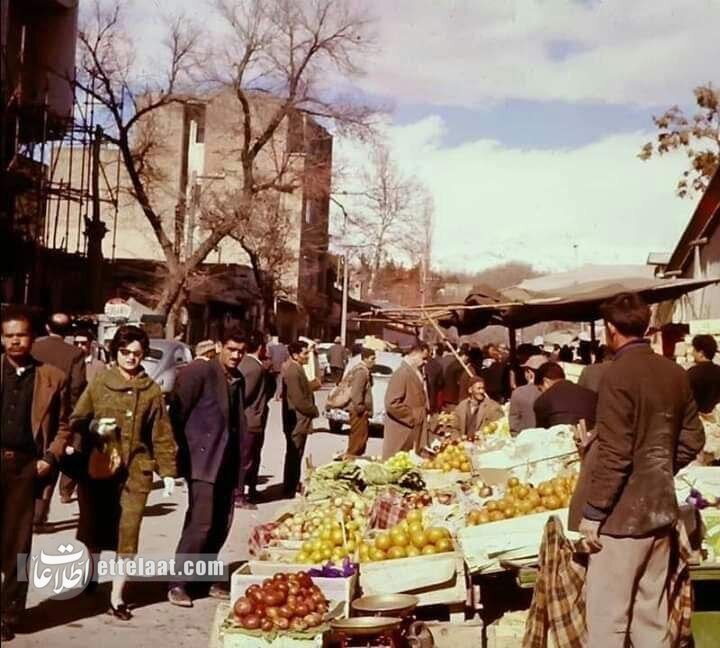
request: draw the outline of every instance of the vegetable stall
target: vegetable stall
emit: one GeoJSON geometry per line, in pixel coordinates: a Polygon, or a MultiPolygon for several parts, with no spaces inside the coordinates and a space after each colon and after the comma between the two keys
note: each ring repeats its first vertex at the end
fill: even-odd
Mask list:
{"type": "MultiPolygon", "coordinates": [[[[278,518],[254,529],[250,540],[251,560],[232,574],[230,607],[220,609],[213,640],[215,646],[240,646],[393,645],[397,646],[504,645],[521,645],[520,635],[515,643],[493,644],[494,620],[513,606],[528,606],[539,549],[549,517],[556,516],[567,527],[568,507],[577,479],[579,463],[572,426],[527,430],[513,439],[504,421],[470,438],[439,437],[422,455],[401,452],[384,462],[372,457],[332,462],[311,471],[304,482],[303,491],[278,518]]],[[[707,574],[716,575],[720,569],[720,468],[694,467],[677,477],[678,500],[689,502],[706,528],[696,558],[707,574]]]]}

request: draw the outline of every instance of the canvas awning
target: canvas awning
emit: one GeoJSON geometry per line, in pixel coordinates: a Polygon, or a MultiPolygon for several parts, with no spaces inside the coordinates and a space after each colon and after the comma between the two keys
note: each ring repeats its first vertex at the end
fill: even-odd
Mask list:
{"type": "Polygon", "coordinates": [[[523,328],[540,322],[557,321],[589,322],[600,319],[600,305],[606,300],[623,292],[639,293],[645,301],[652,304],[674,299],[710,284],[720,282],[720,278],[698,280],[694,279],[665,279],[638,277],[630,277],[625,279],[619,279],[583,282],[544,292],[533,292],[517,287],[502,290],[499,296],[490,298],[485,294],[470,294],[463,304],[454,304],[390,310],[374,310],[366,315],[373,318],[384,317],[391,321],[419,326],[431,319],[445,328],[455,327],[460,335],[472,334],[492,324],[497,324],[512,328],[523,328]]]}

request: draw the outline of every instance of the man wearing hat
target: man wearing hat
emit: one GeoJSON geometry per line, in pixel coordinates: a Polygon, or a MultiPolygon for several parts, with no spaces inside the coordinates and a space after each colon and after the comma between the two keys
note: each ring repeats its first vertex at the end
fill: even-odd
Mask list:
{"type": "Polygon", "coordinates": [[[542,355],[532,355],[522,366],[527,383],[515,389],[510,399],[509,422],[511,434],[515,436],[524,430],[536,427],[536,421],[534,409],[535,400],[540,396],[541,392],[539,386],[535,384],[536,372],[548,360],[542,355]]]}

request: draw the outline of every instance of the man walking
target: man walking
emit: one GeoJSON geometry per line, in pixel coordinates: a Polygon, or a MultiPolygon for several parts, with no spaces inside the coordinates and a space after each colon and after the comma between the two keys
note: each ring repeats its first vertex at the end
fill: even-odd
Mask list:
{"type": "Polygon", "coordinates": [[[257,495],[257,482],[269,410],[268,403],[275,391],[275,385],[272,377],[260,358],[262,347],[262,338],[260,333],[253,333],[248,338],[246,348],[247,352],[240,363],[239,368],[244,378],[244,399],[247,430],[242,442],[241,482],[236,500],[236,507],[256,509],[257,495]],[[245,496],[245,484],[249,490],[245,496]]]}
{"type": "Polygon", "coordinates": [[[704,444],[704,433],[686,373],[674,362],[654,353],[644,338],[650,319],[650,309],[637,294],[622,293],[602,306],[608,343],[615,353],[615,360],[608,368],[600,387],[595,436],[586,452],[576,493],[570,510],[580,507],[583,516],[578,526],[591,551],[587,575],[587,620],[589,648],[622,648],[629,642],[636,648],[669,648],[667,587],[670,565],[673,526],[679,516],[674,484],[674,473],[694,459],[704,444]]]}
{"type": "Polygon", "coordinates": [[[2,543],[1,568],[2,574],[1,641],[10,641],[14,636],[14,630],[24,610],[28,583],[18,581],[17,564],[18,554],[29,554],[31,549],[35,492],[53,479],[69,438],[68,418],[70,413],[66,376],[56,367],[39,363],[30,353],[32,341],[31,323],[27,314],[7,308],[2,315],[2,344],[6,352],[0,356],[0,386],[2,406],[2,424],[0,428],[0,509],[2,513],[2,543]]]}
{"type": "MultiPolygon", "coordinates": [[[[61,370],[67,376],[67,386],[71,411],[79,399],[87,384],[86,373],[86,354],[84,350],[73,345],[65,342],[65,337],[71,333],[71,319],[66,313],[55,313],[47,320],[46,325],[47,336],[36,339],[33,344],[31,352],[32,356],[41,363],[53,366],[61,370]]],[[[52,495],[58,475],[56,471],[53,482],[49,482],[36,501],[35,505],[34,524],[40,528],[47,522],[52,495]]],[[[60,477],[60,496],[63,503],[69,503],[77,483],[71,478],[64,474],[60,477]]]]}
{"type": "Polygon", "coordinates": [[[32,356],[41,363],[51,365],[63,371],[67,376],[71,408],[75,406],[87,383],[85,364],[86,354],[84,350],[65,342],[65,337],[71,334],[71,319],[66,313],[55,313],[47,321],[46,326],[47,336],[38,338],[34,341],[31,352],[32,356]]]}
{"type": "MultiPolygon", "coordinates": [[[[227,539],[232,524],[234,494],[240,485],[242,439],[247,433],[244,403],[244,379],[238,367],[245,353],[246,342],[243,334],[231,332],[223,338],[219,356],[212,360],[196,359],[180,372],[176,381],[171,410],[179,447],[179,460],[181,472],[188,482],[188,507],[181,536],[176,553],[217,555],[227,539]]],[[[172,583],[168,593],[168,600],[177,606],[193,607],[185,582],[172,583]]],[[[217,583],[210,588],[210,596],[227,599],[227,592],[217,583]]]]}
{"type": "Polygon", "coordinates": [[[275,381],[276,388],[275,391],[275,399],[280,400],[282,389],[282,368],[289,358],[289,354],[286,345],[282,344],[277,336],[268,336],[269,338],[266,347],[267,356],[270,363],[270,372],[275,381]]]}
{"type": "Polygon", "coordinates": [[[387,459],[397,452],[418,449],[422,446],[425,436],[429,406],[427,392],[422,370],[429,356],[429,346],[422,342],[416,342],[402,361],[401,365],[392,375],[388,385],[385,397],[386,416],[383,439],[382,460],[387,459]]]}
{"type": "Polygon", "coordinates": [[[106,367],[104,363],[94,355],[92,347],[94,341],[94,337],[91,331],[86,329],[77,331],[74,337],[73,345],[82,351],[84,355],[85,370],[87,383],[91,383],[96,374],[106,367]]]}
{"type": "Polygon", "coordinates": [[[302,463],[307,437],[312,431],[313,419],[320,415],[314,400],[313,392],[304,369],[310,358],[310,352],[306,343],[294,342],[287,346],[290,357],[283,367],[283,395],[287,405],[287,419],[284,426],[284,430],[286,438],[286,453],[284,469],[284,493],[286,497],[294,497],[300,481],[302,463]]]}
{"type": "Polygon", "coordinates": [[[333,344],[329,348],[327,354],[331,375],[331,379],[334,384],[338,384],[342,378],[347,361],[347,352],[344,346],[342,346],[341,339],[340,337],[336,337],[333,344]]]}
{"type": "Polygon", "coordinates": [[[369,419],[373,412],[373,396],[372,391],[373,381],[371,371],[376,359],[376,353],[374,349],[362,348],[361,353],[361,362],[351,370],[348,376],[350,383],[350,401],[349,405],[350,431],[348,441],[347,455],[351,457],[361,456],[365,453],[369,432],[369,419]]]}

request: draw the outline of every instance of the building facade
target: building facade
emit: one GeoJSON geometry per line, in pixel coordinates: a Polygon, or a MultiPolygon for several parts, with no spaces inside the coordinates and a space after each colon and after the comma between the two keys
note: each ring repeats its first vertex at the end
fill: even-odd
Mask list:
{"type": "MultiPolygon", "coordinates": [[[[675,276],[684,278],[705,279],[720,278],[720,169],[718,169],[710,181],[673,253],[661,272],[667,277],[675,276]]],[[[703,319],[720,319],[720,283],[715,283],[692,293],[678,302],[676,313],[679,320],[684,321],[703,319]]]]}
{"type": "MultiPolygon", "coordinates": [[[[265,183],[276,179],[283,190],[268,189],[261,194],[249,223],[238,222],[237,237],[227,237],[205,258],[208,264],[250,265],[252,260],[239,240],[244,234],[252,248],[271,262],[260,264],[271,282],[276,304],[276,320],[283,338],[306,334],[322,336],[331,306],[328,251],[328,220],[333,137],[307,114],[295,111],[285,118],[268,144],[261,151],[255,166],[255,183],[265,183]]],[[[139,124],[135,143],[148,145],[146,185],[154,208],[180,259],[189,257],[207,236],[217,219],[232,215],[243,178],[240,154],[242,130],[240,104],[231,90],[204,97],[183,97],[150,113],[139,124]]],[[[131,192],[131,184],[114,146],[102,145],[99,156],[102,174],[105,178],[117,177],[118,205],[116,210],[111,196],[103,195],[102,218],[108,230],[103,242],[103,255],[107,260],[138,259],[163,262],[165,255],[151,226],[131,192]]],[[[50,198],[47,205],[48,231],[54,233],[47,246],[79,251],[87,249],[86,229],[77,206],[68,207],[60,197],[50,198]]],[[[79,163],[72,166],[70,149],[64,148],[51,163],[54,176],[72,184],[88,171],[79,163]]],[[[265,95],[252,96],[252,118],[258,133],[273,115],[279,100],[265,95]]],[[[113,192],[102,183],[101,192],[113,192]]]]}

